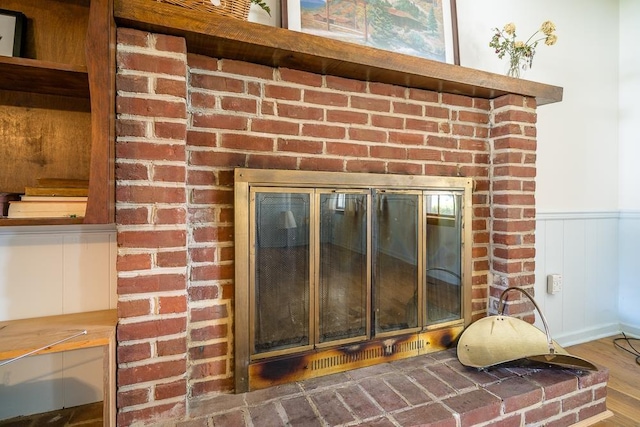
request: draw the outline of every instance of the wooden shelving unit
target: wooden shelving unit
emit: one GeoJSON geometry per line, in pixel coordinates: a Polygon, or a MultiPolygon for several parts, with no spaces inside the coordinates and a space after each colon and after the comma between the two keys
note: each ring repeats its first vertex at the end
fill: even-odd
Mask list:
{"type": "Polygon", "coordinates": [[[114,190],[114,150],[115,26],[112,16],[113,0],[0,0],[0,8],[22,12],[27,18],[27,28],[22,57],[0,57],[0,114],[5,119],[1,122],[3,139],[0,149],[3,166],[0,170],[0,192],[22,193],[25,187],[35,185],[37,178],[89,179],[89,196],[86,215],[82,218],[0,219],[0,226],[79,224],[102,224],[114,222],[115,203],[114,190]]]}
{"type": "Polygon", "coordinates": [[[117,313],[115,309],[106,310],[6,321],[0,322],[0,361],[16,360],[34,354],[45,354],[96,347],[103,347],[103,376],[104,380],[103,393],[103,426],[116,426],[116,407],[115,403],[116,385],[116,337],[117,313]]]}
{"type": "Polygon", "coordinates": [[[87,67],[43,61],[25,58],[4,57],[0,56],[0,89],[75,97],[90,99],[87,67]]]}

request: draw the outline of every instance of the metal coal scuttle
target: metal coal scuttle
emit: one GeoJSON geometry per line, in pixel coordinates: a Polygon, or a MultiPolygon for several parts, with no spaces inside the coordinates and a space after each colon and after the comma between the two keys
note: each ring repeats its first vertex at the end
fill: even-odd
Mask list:
{"type": "Polygon", "coordinates": [[[521,288],[509,287],[501,295],[500,300],[499,315],[493,315],[478,320],[467,327],[461,335],[457,347],[457,355],[460,362],[465,366],[483,369],[502,366],[535,368],[544,367],[551,367],[580,370],[597,370],[597,366],[586,360],[570,354],[551,338],[547,322],[542,312],[531,295],[521,288]],[[504,315],[504,300],[507,293],[514,290],[522,292],[533,304],[540,315],[546,332],[525,321],[517,318],[504,315]]]}

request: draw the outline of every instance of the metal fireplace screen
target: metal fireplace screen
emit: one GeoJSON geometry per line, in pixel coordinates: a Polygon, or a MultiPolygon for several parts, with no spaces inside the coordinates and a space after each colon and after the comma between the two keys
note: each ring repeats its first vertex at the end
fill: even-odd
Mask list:
{"type": "Polygon", "coordinates": [[[464,298],[469,257],[465,250],[465,204],[470,205],[469,182],[452,178],[438,181],[441,185],[417,187],[414,182],[405,186],[379,178],[352,183],[347,178],[362,177],[358,174],[342,174],[336,179],[320,173],[311,179],[307,173],[239,170],[236,175],[236,355],[245,361],[235,363],[242,373],[249,364],[268,359],[362,343],[376,339],[417,333],[438,327],[463,324],[465,319],[464,298]],[[304,186],[305,177],[313,182],[304,186]],[[256,175],[254,184],[247,178],[256,175]]]}

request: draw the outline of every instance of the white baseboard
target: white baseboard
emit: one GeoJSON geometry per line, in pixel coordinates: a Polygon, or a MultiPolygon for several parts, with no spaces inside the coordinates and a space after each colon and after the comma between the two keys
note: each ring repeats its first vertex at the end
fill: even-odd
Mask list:
{"type": "Polygon", "coordinates": [[[622,325],[618,323],[612,323],[608,324],[602,325],[596,327],[579,330],[556,335],[552,337],[559,344],[564,347],[566,347],[615,335],[620,333],[622,329],[622,325]]]}
{"type": "Polygon", "coordinates": [[[56,234],[68,235],[73,234],[107,233],[116,233],[116,224],[69,224],[67,225],[47,225],[25,226],[6,226],[0,227],[0,236],[7,235],[17,235],[19,236],[29,234],[43,235],[56,234]]]}
{"type": "Polygon", "coordinates": [[[620,326],[622,332],[623,332],[627,335],[636,338],[640,338],[640,326],[636,325],[631,325],[623,323],[620,326]]]}

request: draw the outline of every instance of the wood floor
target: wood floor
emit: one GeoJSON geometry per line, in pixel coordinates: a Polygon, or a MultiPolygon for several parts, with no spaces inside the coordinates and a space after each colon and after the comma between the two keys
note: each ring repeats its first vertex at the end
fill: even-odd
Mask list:
{"type": "MultiPolygon", "coordinates": [[[[594,425],[596,427],[640,427],[640,367],[635,360],[635,356],[621,349],[615,347],[613,340],[622,336],[616,336],[601,339],[565,348],[569,353],[586,359],[598,365],[608,368],[610,374],[607,393],[607,407],[615,415],[594,425]]],[[[640,341],[632,341],[631,344],[640,351],[640,341]]],[[[617,342],[631,350],[626,342],[617,342]]]]}

